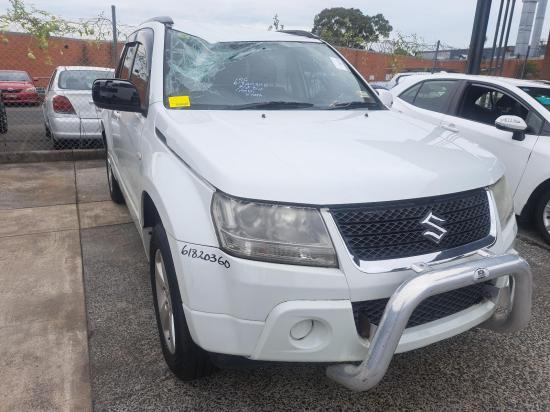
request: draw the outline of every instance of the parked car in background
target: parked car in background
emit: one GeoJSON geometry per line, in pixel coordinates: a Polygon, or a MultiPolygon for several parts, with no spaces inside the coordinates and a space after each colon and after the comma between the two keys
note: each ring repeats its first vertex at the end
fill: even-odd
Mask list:
{"type": "Polygon", "coordinates": [[[80,139],[102,139],[98,110],[94,104],[91,93],[93,82],[99,78],[108,78],[113,76],[114,70],[109,68],[80,66],[62,66],[56,68],[46,89],[43,107],[46,135],[52,139],[56,149],[64,148],[68,142],[80,139]]]}
{"type": "Polygon", "coordinates": [[[4,134],[7,133],[8,129],[8,122],[7,115],[4,102],[3,101],[2,95],[0,93],[0,134],[4,134]]]}
{"type": "Polygon", "coordinates": [[[0,91],[3,97],[5,104],[22,105],[38,105],[41,100],[31,77],[27,72],[15,70],[0,70],[0,91]]]}
{"type": "Polygon", "coordinates": [[[533,219],[535,225],[545,240],[550,244],[550,86],[540,82],[515,79],[455,74],[442,74],[430,76],[417,76],[409,79],[391,90],[394,97],[393,109],[397,111],[439,126],[451,136],[462,137],[489,150],[502,160],[506,166],[506,176],[509,189],[514,195],[514,205],[515,213],[523,218],[533,219]]]}
{"type": "Polygon", "coordinates": [[[353,390],[369,390],[382,379],[395,352],[410,351],[453,336],[477,326],[508,333],[525,327],[531,311],[531,278],[529,267],[513,248],[517,227],[505,181],[503,166],[491,153],[460,139],[447,140],[445,131],[388,110],[378,96],[349,62],[334,48],[308,32],[288,32],[189,25],[178,28],[166,17],[146,22],[127,38],[115,78],[95,81],[92,98],[101,109],[107,150],[107,178],[112,201],[127,204],[147,254],[160,342],[167,365],[182,380],[204,377],[228,360],[339,363],[326,369],[329,377],[353,390]],[[363,361],[359,366],[342,363],[363,361]]]}

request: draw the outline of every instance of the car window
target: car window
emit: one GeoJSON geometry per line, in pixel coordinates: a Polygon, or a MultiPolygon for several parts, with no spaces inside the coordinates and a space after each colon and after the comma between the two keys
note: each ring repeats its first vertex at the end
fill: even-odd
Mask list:
{"type": "Polygon", "coordinates": [[[0,81],[11,82],[31,82],[31,80],[29,76],[26,72],[10,71],[0,71],[0,81]]]}
{"type": "Polygon", "coordinates": [[[138,43],[133,42],[126,45],[125,48],[123,60],[120,65],[119,69],[117,72],[117,78],[125,80],[129,79],[131,69],[133,65],[134,59],[138,46],[138,43]]]}
{"type": "Polygon", "coordinates": [[[407,102],[407,103],[414,104],[414,101],[419,90],[423,83],[419,83],[412,87],[407,90],[400,95],[398,96],[403,100],[407,102]]]}
{"type": "Polygon", "coordinates": [[[137,46],[129,80],[134,84],[140,96],[142,107],[147,107],[148,103],[148,90],[150,73],[151,57],[151,51],[153,40],[153,31],[149,29],[144,29],[139,31],[136,38],[137,46]]]}
{"type": "Polygon", "coordinates": [[[521,103],[514,97],[502,91],[487,86],[477,85],[470,85],[465,92],[459,113],[459,117],[478,122],[490,125],[494,125],[497,118],[503,115],[513,115],[521,117],[526,122],[529,127],[528,132],[538,134],[542,128],[543,122],[542,118],[532,111],[529,111],[527,107],[521,103]]]}
{"type": "Polygon", "coordinates": [[[428,110],[442,113],[446,112],[449,103],[456,89],[458,82],[454,80],[435,80],[433,81],[427,81],[423,82],[414,100],[414,105],[421,108],[428,110]]]}
{"type": "Polygon", "coordinates": [[[113,71],[95,70],[65,70],[60,72],[58,80],[58,86],[60,89],[77,90],[91,90],[94,81],[101,78],[113,78],[113,71]]]}
{"type": "Polygon", "coordinates": [[[520,87],[522,90],[531,96],[546,108],[546,109],[550,111],[550,87],[520,87]]]}

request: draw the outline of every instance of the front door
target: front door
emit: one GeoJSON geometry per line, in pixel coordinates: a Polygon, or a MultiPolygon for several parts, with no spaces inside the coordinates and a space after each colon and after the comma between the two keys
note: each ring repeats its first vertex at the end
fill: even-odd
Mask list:
{"type": "Polygon", "coordinates": [[[512,194],[516,191],[538,137],[544,121],[533,111],[509,93],[504,90],[487,85],[471,83],[467,85],[460,99],[456,113],[452,116],[446,115],[443,119],[442,126],[449,128],[456,128],[461,135],[467,139],[478,144],[498,157],[505,164],[507,182],[512,194]],[[502,115],[515,115],[524,119],[529,127],[523,141],[513,140],[513,133],[497,129],[495,125],[496,119],[502,115]]]}

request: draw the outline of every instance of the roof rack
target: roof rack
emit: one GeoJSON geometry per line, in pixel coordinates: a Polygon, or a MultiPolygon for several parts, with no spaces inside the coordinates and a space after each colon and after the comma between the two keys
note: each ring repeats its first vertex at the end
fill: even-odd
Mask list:
{"type": "Polygon", "coordinates": [[[154,22],[158,22],[165,25],[172,26],[174,23],[173,19],[171,17],[167,16],[157,16],[159,17],[154,17],[143,22],[144,23],[154,22]]]}
{"type": "Polygon", "coordinates": [[[319,39],[319,36],[305,30],[279,30],[279,32],[288,34],[300,36],[309,38],[318,39],[319,39]]]}

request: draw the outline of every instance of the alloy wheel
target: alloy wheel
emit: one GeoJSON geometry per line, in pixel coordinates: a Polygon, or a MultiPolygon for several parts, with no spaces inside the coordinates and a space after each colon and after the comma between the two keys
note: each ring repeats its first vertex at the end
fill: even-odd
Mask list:
{"type": "Polygon", "coordinates": [[[166,271],[161,252],[158,248],[155,254],[155,261],[154,263],[155,271],[156,293],[159,316],[164,339],[167,347],[170,353],[174,354],[176,346],[175,337],[175,327],[173,310],[169,286],[166,274],[166,271]]]}
{"type": "Polygon", "coordinates": [[[543,214],[542,219],[543,217],[543,223],[546,230],[550,235],[550,200],[546,205],[543,210],[543,214]]]}

